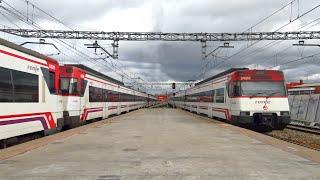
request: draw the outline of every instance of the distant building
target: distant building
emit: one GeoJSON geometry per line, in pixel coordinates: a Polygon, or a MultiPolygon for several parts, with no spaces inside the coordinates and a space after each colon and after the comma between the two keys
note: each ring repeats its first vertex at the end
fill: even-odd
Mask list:
{"type": "Polygon", "coordinates": [[[288,94],[291,95],[297,95],[314,94],[320,94],[320,83],[304,83],[301,79],[299,82],[295,82],[287,83],[288,94]]]}

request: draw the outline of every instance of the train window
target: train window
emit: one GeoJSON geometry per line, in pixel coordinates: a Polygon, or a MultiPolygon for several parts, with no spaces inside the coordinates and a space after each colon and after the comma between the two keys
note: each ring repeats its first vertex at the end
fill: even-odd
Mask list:
{"type": "Polygon", "coordinates": [[[104,102],[103,93],[103,89],[95,87],[89,86],[89,102],[104,102]]]}
{"type": "Polygon", "coordinates": [[[119,102],[119,93],[114,91],[108,91],[107,100],[107,102],[119,102]]]}
{"type": "Polygon", "coordinates": [[[140,101],[140,97],[139,96],[135,96],[135,101],[140,101]]]}
{"type": "Polygon", "coordinates": [[[63,94],[68,94],[69,92],[70,82],[70,78],[61,78],[60,81],[60,89],[63,94]]]}
{"type": "Polygon", "coordinates": [[[262,81],[256,82],[248,81],[244,81],[242,82],[241,83],[241,95],[244,96],[272,96],[285,96],[286,94],[286,90],[283,82],[273,81],[262,81]]]}
{"type": "Polygon", "coordinates": [[[87,81],[82,79],[80,81],[80,96],[83,97],[86,89],[87,81]]]}
{"type": "Polygon", "coordinates": [[[55,84],[55,72],[49,72],[49,90],[51,94],[55,94],[56,93],[55,84]]]}
{"type": "Polygon", "coordinates": [[[108,97],[108,90],[104,89],[102,90],[103,92],[102,96],[103,94],[103,102],[106,102],[108,97]]]}
{"type": "Polygon", "coordinates": [[[215,97],[215,102],[218,103],[224,103],[225,102],[225,98],[224,89],[222,88],[218,89],[214,92],[216,92],[215,97]]]}
{"type": "Polygon", "coordinates": [[[217,91],[213,90],[212,91],[212,101],[210,102],[215,102],[215,92],[217,91]]]}
{"type": "Polygon", "coordinates": [[[130,102],[130,94],[124,94],[125,96],[125,102],[130,102]]]}
{"type": "Polygon", "coordinates": [[[17,102],[39,102],[39,80],[37,75],[27,73],[23,72],[16,71],[12,71],[12,75],[14,88],[14,101],[17,102]]]}
{"type": "Polygon", "coordinates": [[[94,87],[90,86],[89,87],[89,102],[96,102],[95,99],[95,93],[94,95],[95,91],[94,93],[94,87]]]}
{"type": "Polygon", "coordinates": [[[0,102],[13,102],[13,89],[11,77],[11,73],[9,69],[3,68],[0,67],[0,102]]]}
{"type": "Polygon", "coordinates": [[[241,89],[240,82],[236,82],[238,83],[235,83],[233,91],[233,96],[237,97],[240,96],[241,96],[241,89]]]}
{"type": "Polygon", "coordinates": [[[79,93],[78,88],[78,79],[74,78],[72,78],[70,82],[70,94],[78,94],[79,93]]]}
{"type": "Polygon", "coordinates": [[[78,84],[78,79],[74,78],[61,78],[60,81],[60,89],[63,94],[68,94],[79,95],[78,84]]]}
{"type": "Polygon", "coordinates": [[[125,101],[125,94],[121,93],[119,93],[119,101],[121,102],[125,101]]]}
{"type": "Polygon", "coordinates": [[[144,101],[144,98],[140,96],[137,96],[137,101],[144,101]]]}
{"type": "Polygon", "coordinates": [[[127,101],[129,102],[133,102],[134,100],[134,99],[133,95],[129,94],[127,95],[128,97],[127,101]]]}
{"type": "Polygon", "coordinates": [[[189,102],[192,102],[192,95],[190,94],[188,95],[187,96],[187,100],[185,101],[189,102]]]}
{"type": "Polygon", "coordinates": [[[228,93],[229,97],[237,97],[241,95],[240,91],[241,92],[240,82],[231,82],[228,87],[229,87],[228,89],[228,93]]]}
{"type": "Polygon", "coordinates": [[[204,92],[203,96],[204,94],[204,100],[203,98],[204,102],[212,102],[213,98],[212,100],[212,91],[208,91],[204,92]]]}

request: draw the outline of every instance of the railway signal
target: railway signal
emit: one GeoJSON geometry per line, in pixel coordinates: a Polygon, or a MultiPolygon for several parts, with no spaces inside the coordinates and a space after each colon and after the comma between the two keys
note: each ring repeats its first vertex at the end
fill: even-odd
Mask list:
{"type": "Polygon", "coordinates": [[[172,83],[172,89],[176,89],[176,83],[172,83]]]}

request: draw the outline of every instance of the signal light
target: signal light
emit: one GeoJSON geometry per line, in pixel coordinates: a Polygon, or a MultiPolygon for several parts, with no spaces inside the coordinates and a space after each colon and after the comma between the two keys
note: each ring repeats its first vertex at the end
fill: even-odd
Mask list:
{"type": "Polygon", "coordinates": [[[172,83],[172,89],[175,89],[176,87],[176,83],[172,83]]]}

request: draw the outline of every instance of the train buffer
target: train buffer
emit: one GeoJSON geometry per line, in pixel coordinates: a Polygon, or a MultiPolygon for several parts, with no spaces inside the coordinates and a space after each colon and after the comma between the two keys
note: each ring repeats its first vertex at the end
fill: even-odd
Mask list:
{"type": "Polygon", "coordinates": [[[49,136],[10,147],[0,151],[0,179],[120,179],[224,179],[320,179],[320,152],[282,141],[255,132],[191,113],[178,109],[156,108],[154,109],[143,109],[107,119],[49,136]]]}

